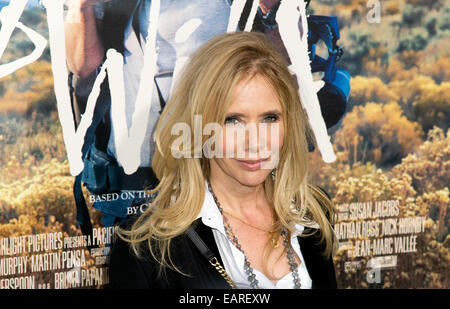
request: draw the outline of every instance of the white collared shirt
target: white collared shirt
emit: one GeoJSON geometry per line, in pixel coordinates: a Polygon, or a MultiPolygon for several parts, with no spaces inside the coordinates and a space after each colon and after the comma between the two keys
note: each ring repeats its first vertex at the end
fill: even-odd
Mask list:
{"type": "MultiPolygon", "coordinates": [[[[226,271],[233,280],[239,289],[250,289],[251,287],[244,270],[244,255],[240,250],[236,248],[228,238],[225,231],[222,216],[217,206],[214,201],[212,194],[207,189],[205,199],[199,216],[204,224],[212,228],[214,238],[226,271]]],[[[293,249],[301,261],[298,272],[302,289],[310,289],[312,285],[312,281],[306,268],[297,237],[303,232],[304,226],[297,224],[295,225],[296,231],[291,236],[291,244],[293,249]]],[[[291,272],[282,278],[275,284],[262,273],[255,269],[253,269],[255,275],[258,282],[258,287],[264,289],[292,289],[294,286],[292,273],[291,272]]]]}

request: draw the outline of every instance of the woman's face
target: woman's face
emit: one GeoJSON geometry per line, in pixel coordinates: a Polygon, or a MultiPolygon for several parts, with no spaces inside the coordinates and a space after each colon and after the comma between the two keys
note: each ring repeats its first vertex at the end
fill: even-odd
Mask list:
{"type": "Polygon", "coordinates": [[[273,169],[277,166],[284,137],[284,128],[283,111],[276,92],[270,84],[259,74],[250,79],[245,79],[236,86],[222,128],[222,133],[219,139],[222,143],[219,147],[223,156],[212,158],[210,162],[212,176],[227,177],[247,186],[255,186],[261,184],[273,169]]]}

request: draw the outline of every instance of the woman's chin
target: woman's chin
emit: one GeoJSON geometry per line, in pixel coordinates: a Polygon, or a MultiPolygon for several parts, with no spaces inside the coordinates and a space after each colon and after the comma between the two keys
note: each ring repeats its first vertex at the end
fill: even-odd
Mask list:
{"type": "Polygon", "coordinates": [[[252,171],[253,172],[245,171],[241,172],[236,178],[240,184],[251,187],[255,187],[263,183],[268,176],[270,172],[270,170],[264,170],[260,169],[262,170],[252,171]]]}

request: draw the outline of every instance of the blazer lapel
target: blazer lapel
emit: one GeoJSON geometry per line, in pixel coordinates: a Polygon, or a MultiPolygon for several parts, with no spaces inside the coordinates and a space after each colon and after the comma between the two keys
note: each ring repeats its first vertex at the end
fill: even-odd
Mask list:
{"type": "Polygon", "coordinates": [[[203,241],[209,249],[213,252],[215,256],[222,265],[223,265],[223,261],[221,259],[219,251],[215,241],[214,236],[212,232],[212,229],[204,224],[203,223],[199,218],[195,223],[194,228],[203,241]]]}
{"type": "MultiPolygon", "coordinates": [[[[310,277],[312,281],[312,288],[336,288],[336,282],[334,266],[332,257],[326,257],[322,254],[324,247],[323,243],[321,243],[319,233],[315,233],[315,234],[303,237],[299,236],[298,239],[301,251],[310,277]]],[[[304,231],[309,234],[313,229],[309,228],[304,231]]]]}

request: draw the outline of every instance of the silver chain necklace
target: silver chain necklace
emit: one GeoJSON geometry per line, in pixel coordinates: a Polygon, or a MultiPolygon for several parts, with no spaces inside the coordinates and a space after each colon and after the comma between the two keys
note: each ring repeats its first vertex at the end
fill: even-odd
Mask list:
{"type": "MultiPolygon", "coordinates": [[[[247,280],[250,282],[250,286],[254,289],[259,289],[258,282],[255,275],[250,263],[244,251],[238,241],[238,239],[233,232],[230,224],[228,219],[223,215],[223,209],[220,204],[212,189],[211,185],[209,181],[207,181],[208,189],[211,193],[216,204],[224,220],[224,226],[228,239],[232,242],[235,247],[243,253],[244,257],[244,270],[247,276],[247,280]]],[[[290,267],[293,278],[294,285],[294,289],[300,289],[300,280],[298,272],[298,265],[295,259],[294,254],[292,247],[288,241],[288,233],[285,227],[280,234],[284,238],[283,244],[287,249],[286,253],[290,267]]]]}

